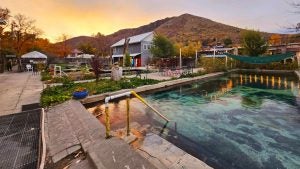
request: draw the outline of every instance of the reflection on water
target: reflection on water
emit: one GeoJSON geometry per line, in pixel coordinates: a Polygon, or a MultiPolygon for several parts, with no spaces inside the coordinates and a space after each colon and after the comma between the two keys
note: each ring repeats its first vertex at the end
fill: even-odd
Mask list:
{"type": "MultiPolygon", "coordinates": [[[[268,88],[269,87],[269,83],[271,83],[271,87],[274,88],[281,89],[282,87],[285,89],[289,89],[293,90],[294,86],[294,81],[289,81],[287,77],[284,77],[284,81],[282,81],[282,77],[278,75],[278,77],[274,76],[271,77],[271,79],[269,79],[269,75],[260,75],[260,79],[258,81],[256,73],[255,75],[240,74],[240,80],[237,84],[239,85],[248,84],[248,80],[250,84],[260,83],[262,85],[268,88]],[[252,79],[254,75],[254,83],[252,79]]],[[[296,83],[296,87],[297,86],[300,84],[296,83]]]]}
{"type": "MultiPolygon", "coordinates": [[[[132,120],[142,124],[140,125],[151,124],[150,130],[161,134],[164,138],[215,168],[234,169],[280,168],[295,169],[300,168],[300,116],[299,81],[294,76],[270,74],[249,74],[232,74],[211,80],[207,81],[202,81],[190,84],[176,87],[170,90],[155,93],[145,96],[146,100],[172,121],[164,128],[165,122],[158,117],[135,99],[131,99],[132,111],[131,109],[132,120]]],[[[110,109],[112,116],[112,125],[115,129],[125,127],[125,120],[126,104],[123,100],[118,103],[110,104],[110,109]]]]}

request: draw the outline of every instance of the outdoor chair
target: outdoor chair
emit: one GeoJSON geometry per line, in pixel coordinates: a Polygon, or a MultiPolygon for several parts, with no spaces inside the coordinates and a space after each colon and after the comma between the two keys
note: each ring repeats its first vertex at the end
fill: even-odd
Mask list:
{"type": "Polygon", "coordinates": [[[26,65],[26,69],[29,73],[29,71],[33,71],[33,69],[32,65],[28,64],[26,65]]]}

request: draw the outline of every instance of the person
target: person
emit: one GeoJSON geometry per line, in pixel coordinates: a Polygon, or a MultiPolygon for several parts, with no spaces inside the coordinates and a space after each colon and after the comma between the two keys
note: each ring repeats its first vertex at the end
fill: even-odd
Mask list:
{"type": "Polygon", "coordinates": [[[7,71],[12,71],[12,60],[10,58],[7,63],[7,71]]]}
{"type": "Polygon", "coordinates": [[[32,66],[33,70],[33,75],[37,75],[38,73],[37,63],[33,63],[33,68],[32,66]]]}

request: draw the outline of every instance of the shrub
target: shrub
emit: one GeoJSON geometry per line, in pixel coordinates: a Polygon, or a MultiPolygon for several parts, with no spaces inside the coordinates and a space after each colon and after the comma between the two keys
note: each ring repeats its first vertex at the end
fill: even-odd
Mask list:
{"type": "MultiPolygon", "coordinates": [[[[225,63],[225,59],[223,58],[214,58],[216,59],[210,58],[201,58],[200,61],[200,65],[204,68],[207,73],[210,73],[222,71],[227,71],[226,65],[225,63]]],[[[229,59],[227,65],[230,65],[229,59]]]]}
{"type": "Polygon", "coordinates": [[[47,81],[52,79],[52,77],[49,72],[50,71],[43,71],[45,72],[41,72],[41,81],[47,81]]]}
{"type": "Polygon", "coordinates": [[[74,86],[74,82],[72,81],[73,80],[68,77],[63,77],[62,80],[63,85],[61,86],[69,88],[74,86]]]}

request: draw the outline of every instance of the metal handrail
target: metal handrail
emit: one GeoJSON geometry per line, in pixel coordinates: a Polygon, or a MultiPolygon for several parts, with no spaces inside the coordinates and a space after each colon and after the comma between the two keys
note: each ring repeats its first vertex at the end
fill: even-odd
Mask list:
{"type": "Polygon", "coordinates": [[[129,91],[124,93],[111,96],[106,97],[105,100],[105,107],[106,125],[106,138],[110,138],[110,121],[108,107],[110,106],[108,105],[109,101],[114,99],[126,96],[128,97],[127,100],[127,135],[131,134],[130,133],[129,118],[129,114],[130,108],[129,99],[130,95],[132,95],[136,97],[138,99],[144,104],[150,108],[158,115],[166,121],[167,123],[171,121],[163,115],[156,109],[153,107],[148,103],[140,96],[134,91],[129,91]]]}

